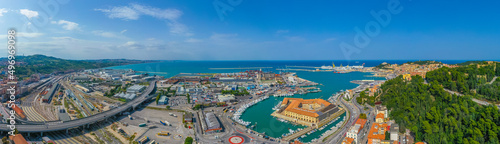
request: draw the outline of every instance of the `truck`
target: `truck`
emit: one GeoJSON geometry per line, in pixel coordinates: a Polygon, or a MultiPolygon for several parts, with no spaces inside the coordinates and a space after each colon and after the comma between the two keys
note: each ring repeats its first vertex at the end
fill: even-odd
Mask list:
{"type": "Polygon", "coordinates": [[[148,144],[156,144],[155,140],[153,140],[148,144]]]}
{"type": "Polygon", "coordinates": [[[156,135],[165,136],[169,136],[170,135],[168,131],[162,131],[160,132],[156,135]]]}
{"type": "Polygon", "coordinates": [[[164,121],[160,120],[160,123],[164,125],[165,126],[171,126],[169,122],[168,121],[164,121]]]}
{"type": "Polygon", "coordinates": [[[132,120],[134,119],[130,116],[132,115],[128,115],[129,119],[132,120]]]}
{"type": "Polygon", "coordinates": [[[137,142],[141,144],[145,144],[148,140],[149,142],[149,138],[146,136],[144,136],[144,137],[138,140],[137,142]]]}
{"type": "Polygon", "coordinates": [[[139,124],[139,127],[145,127],[146,125],[146,123],[143,123],[139,124]]]}

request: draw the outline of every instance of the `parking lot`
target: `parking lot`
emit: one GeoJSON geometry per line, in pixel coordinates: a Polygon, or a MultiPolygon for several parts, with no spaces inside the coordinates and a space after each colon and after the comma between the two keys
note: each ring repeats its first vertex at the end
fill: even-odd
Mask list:
{"type": "Polygon", "coordinates": [[[187,97],[185,96],[176,96],[174,97],[169,97],[168,104],[166,105],[173,107],[181,105],[187,104],[187,97]]]}
{"type": "Polygon", "coordinates": [[[185,138],[188,136],[194,137],[194,131],[184,127],[182,120],[181,121],[183,113],[179,112],[169,111],[155,110],[142,108],[138,110],[131,114],[132,120],[130,120],[128,116],[123,116],[119,117],[119,122],[128,124],[128,126],[120,125],[127,133],[131,135],[137,132],[136,139],[141,138],[145,136],[149,137],[150,141],[154,140],[159,143],[183,143],[185,138]],[[156,135],[162,131],[167,131],[171,134],[168,136],[162,136],[156,135]],[[166,126],[160,123],[160,120],[167,122],[171,124],[171,126],[166,126]],[[147,125],[144,127],[139,127],[140,123],[144,123],[147,125]],[[170,113],[175,114],[176,117],[168,115],[170,113]]]}

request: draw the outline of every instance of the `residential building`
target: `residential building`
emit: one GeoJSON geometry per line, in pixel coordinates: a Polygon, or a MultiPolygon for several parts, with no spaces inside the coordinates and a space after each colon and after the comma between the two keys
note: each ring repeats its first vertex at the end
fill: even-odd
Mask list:
{"type": "Polygon", "coordinates": [[[357,144],[356,141],[355,143],[353,138],[345,137],[345,138],[342,142],[342,144],[357,144]]]}
{"type": "Polygon", "coordinates": [[[384,118],[387,118],[388,116],[388,111],[386,107],[381,105],[377,105],[379,106],[376,106],[376,114],[383,113],[384,114],[384,118]]]}
{"type": "Polygon", "coordinates": [[[367,121],[366,119],[358,119],[354,125],[352,126],[351,127],[348,132],[347,131],[346,137],[351,138],[354,140],[352,141],[351,142],[351,143],[354,142],[357,144],[358,142],[360,132],[361,132],[365,125],[367,121]]]}
{"type": "Polygon", "coordinates": [[[11,140],[15,143],[13,144],[28,144],[28,143],[24,137],[20,134],[15,134],[14,136],[10,135],[9,138],[11,140]]]}
{"type": "Polygon", "coordinates": [[[378,123],[383,123],[385,118],[384,119],[384,114],[382,113],[378,113],[376,116],[375,122],[376,121],[378,123]]]}
{"type": "Polygon", "coordinates": [[[387,124],[373,123],[370,130],[369,130],[367,138],[368,138],[368,144],[381,144],[385,139],[385,132],[388,131],[388,126],[387,124]]]}
{"type": "Polygon", "coordinates": [[[390,140],[398,141],[396,140],[398,140],[399,132],[399,125],[397,124],[392,124],[390,128],[390,140]]]}

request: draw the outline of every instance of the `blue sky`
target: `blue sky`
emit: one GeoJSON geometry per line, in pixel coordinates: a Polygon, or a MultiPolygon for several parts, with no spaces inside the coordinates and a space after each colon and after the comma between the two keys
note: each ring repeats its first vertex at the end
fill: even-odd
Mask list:
{"type": "MultiPolygon", "coordinates": [[[[41,54],[70,59],[93,59],[116,58],[166,60],[311,60],[422,59],[438,60],[453,59],[491,59],[498,60],[500,52],[500,16],[499,1],[490,0],[479,2],[461,0],[453,1],[408,0],[363,1],[359,0],[301,1],[225,0],[209,0],[203,1],[185,0],[181,1],[163,0],[140,1],[114,0],[87,1],[65,0],[46,0],[52,4],[48,9],[37,1],[21,0],[17,1],[0,1],[0,28],[6,32],[0,36],[5,37],[8,29],[15,28],[18,32],[18,54],[41,54]],[[379,17],[372,15],[372,11],[379,14],[386,12],[390,17],[380,16],[381,21],[377,21],[379,17]]],[[[5,38],[0,41],[6,43],[5,38]]]]}

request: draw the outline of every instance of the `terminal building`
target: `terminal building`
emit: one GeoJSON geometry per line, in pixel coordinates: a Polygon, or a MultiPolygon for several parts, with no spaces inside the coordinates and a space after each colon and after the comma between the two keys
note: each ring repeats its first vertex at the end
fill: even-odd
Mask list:
{"type": "Polygon", "coordinates": [[[306,100],[299,98],[284,98],[279,110],[272,115],[289,121],[308,126],[312,126],[316,127],[322,122],[328,118],[332,115],[340,111],[339,107],[328,102],[322,99],[314,99],[306,100]]]}

